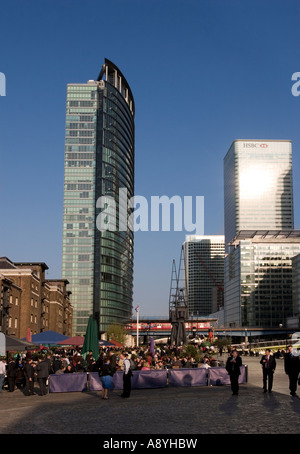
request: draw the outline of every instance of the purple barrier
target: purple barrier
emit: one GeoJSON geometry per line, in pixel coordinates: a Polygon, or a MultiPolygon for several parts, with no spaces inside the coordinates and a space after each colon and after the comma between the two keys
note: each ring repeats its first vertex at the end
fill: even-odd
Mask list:
{"type": "Polygon", "coordinates": [[[167,369],[162,369],[160,370],[147,370],[133,371],[132,384],[132,389],[145,388],[158,388],[167,387],[167,369]]]}
{"type": "MultiPolygon", "coordinates": [[[[101,378],[97,372],[91,372],[93,373],[89,373],[89,390],[92,391],[101,391],[102,389],[102,383],[101,378]]],[[[116,372],[113,376],[112,378],[111,389],[123,389],[123,372],[116,372]]]]}
{"type": "Polygon", "coordinates": [[[98,373],[94,372],[93,373],[89,373],[89,390],[92,391],[101,391],[102,389],[102,387],[101,378],[100,378],[98,373]]]}
{"type": "MultiPolygon", "coordinates": [[[[153,388],[167,387],[167,370],[142,370],[140,371],[133,371],[133,375],[131,381],[132,389],[153,388]]],[[[89,373],[89,387],[90,391],[95,391],[102,390],[101,378],[99,377],[98,373],[89,373]]],[[[119,371],[114,374],[112,380],[112,384],[111,389],[119,390],[123,389],[123,371],[119,371]]]]}
{"type": "Polygon", "coordinates": [[[87,390],[87,373],[71,373],[69,374],[53,374],[49,376],[49,392],[81,392],[87,390]]]}
{"type": "Polygon", "coordinates": [[[207,369],[201,368],[188,368],[186,369],[169,369],[169,377],[171,386],[180,386],[184,387],[189,386],[207,386],[207,369]]]}
{"type": "MultiPolygon", "coordinates": [[[[93,373],[89,373],[89,390],[92,391],[101,391],[102,389],[102,383],[101,378],[97,372],[91,372],[93,373]]],[[[116,372],[113,376],[112,378],[111,389],[123,389],[123,372],[116,372]]]]}
{"type": "MultiPolygon", "coordinates": [[[[217,367],[215,368],[210,368],[209,371],[209,383],[212,385],[230,385],[230,378],[228,373],[225,367],[217,367]]],[[[246,383],[247,381],[246,367],[243,364],[240,369],[241,373],[238,380],[240,384],[246,383]]]]}
{"type": "MultiPolygon", "coordinates": [[[[169,382],[170,386],[206,386],[208,383],[212,385],[230,385],[230,379],[225,367],[218,367],[206,369],[202,368],[182,369],[173,369],[151,370],[133,371],[132,384],[132,389],[159,388],[168,386],[168,371],[169,373],[169,382]]],[[[89,391],[98,391],[102,390],[102,385],[100,376],[96,373],[53,374],[49,376],[49,392],[82,392],[88,389],[87,385],[89,380],[89,391]]],[[[113,376],[111,389],[119,390],[123,389],[123,371],[118,371],[113,376]]],[[[246,366],[241,366],[241,374],[239,377],[239,383],[247,383],[247,371],[246,366]]]]}
{"type": "Polygon", "coordinates": [[[112,382],[112,389],[116,389],[118,390],[123,389],[123,372],[121,371],[119,371],[114,374],[112,382]]]}

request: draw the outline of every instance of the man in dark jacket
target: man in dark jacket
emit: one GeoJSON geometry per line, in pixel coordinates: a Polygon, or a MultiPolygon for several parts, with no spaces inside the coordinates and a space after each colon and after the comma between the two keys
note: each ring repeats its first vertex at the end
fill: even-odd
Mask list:
{"type": "Polygon", "coordinates": [[[48,353],[45,360],[48,364],[49,368],[49,374],[53,374],[54,373],[51,359],[51,355],[49,354],[48,353]]]}
{"type": "Polygon", "coordinates": [[[241,372],[240,373],[240,368],[242,365],[242,361],[236,350],[233,350],[231,354],[228,358],[226,364],[226,369],[230,377],[231,386],[232,394],[234,395],[238,395],[239,387],[238,379],[241,372]]]}
{"type": "Polygon", "coordinates": [[[182,363],[182,367],[185,368],[192,368],[192,365],[190,361],[189,357],[184,357],[182,363]]]}
{"type": "Polygon", "coordinates": [[[40,395],[46,395],[47,393],[47,387],[46,385],[50,370],[49,369],[49,364],[46,360],[41,357],[39,357],[37,366],[36,367],[37,375],[37,379],[40,389],[40,395]]]}
{"type": "Polygon", "coordinates": [[[112,351],[109,352],[110,360],[110,365],[113,375],[116,372],[117,368],[117,359],[116,354],[112,351]]]}
{"type": "Polygon", "coordinates": [[[94,368],[95,362],[94,356],[92,351],[88,351],[90,352],[86,355],[85,361],[86,359],[86,368],[88,372],[92,372],[94,368]]]}
{"type": "Polygon", "coordinates": [[[54,375],[59,369],[60,371],[62,364],[62,362],[59,356],[57,355],[56,355],[53,360],[53,364],[52,367],[54,375]]]}
{"type": "Polygon", "coordinates": [[[18,364],[16,360],[12,359],[11,359],[8,364],[7,369],[8,392],[12,392],[15,390],[16,378],[18,370],[18,364]]]}
{"type": "Polygon", "coordinates": [[[34,371],[33,362],[31,358],[28,358],[24,366],[24,374],[26,383],[25,388],[25,395],[27,396],[36,394],[34,392],[34,371]]]}
{"type": "Polygon", "coordinates": [[[296,393],[297,387],[297,383],[300,370],[300,362],[299,355],[294,353],[293,350],[293,346],[289,344],[288,348],[288,352],[284,354],[284,369],[289,378],[289,384],[290,394],[293,396],[297,396],[296,393]]]}
{"type": "Polygon", "coordinates": [[[262,364],[263,376],[263,388],[265,394],[268,391],[270,394],[272,391],[273,381],[273,377],[276,367],[276,362],[275,358],[271,353],[269,349],[265,349],[265,355],[263,355],[260,361],[261,366],[262,364]]]}

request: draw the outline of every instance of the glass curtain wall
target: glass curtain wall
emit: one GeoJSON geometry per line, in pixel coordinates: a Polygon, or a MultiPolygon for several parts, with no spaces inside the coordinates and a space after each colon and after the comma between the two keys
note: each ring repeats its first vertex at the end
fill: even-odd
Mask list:
{"type": "Polygon", "coordinates": [[[132,311],[133,281],[133,255],[134,239],[132,230],[128,229],[127,220],[131,210],[128,206],[129,199],[134,196],[134,102],[130,88],[123,75],[112,62],[106,59],[97,81],[90,81],[86,84],[68,84],[67,91],[64,197],[62,274],[64,279],[68,279],[71,292],[71,301],[74,308],[73,327],[73,334],[85,334],[89,316],[93,315],[97,320],[100,334],[105,332],[110,325],[130,322],[132,311]],[[107,227],[99,229],[97,218],[104,207],[99,208],[97,202],[101,196],[114,201],[115,207],[109,205],[107,227]]]}

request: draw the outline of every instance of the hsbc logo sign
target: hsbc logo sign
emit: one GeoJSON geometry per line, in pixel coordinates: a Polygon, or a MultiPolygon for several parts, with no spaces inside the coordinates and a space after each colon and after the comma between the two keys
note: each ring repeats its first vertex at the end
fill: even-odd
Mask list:
{"type": "Polygon", "coordinates": [[[261,148],[265,149],[268,148],[268,144],[264,143],[255,143],[252,142],[248,143],[244,143],[243,146],[245,148],[261,148]]]}

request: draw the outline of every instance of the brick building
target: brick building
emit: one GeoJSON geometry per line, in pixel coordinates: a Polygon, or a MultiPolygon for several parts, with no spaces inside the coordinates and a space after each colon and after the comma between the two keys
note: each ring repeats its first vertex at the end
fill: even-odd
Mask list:
{"type": "Polygon", "coordinates": [[[0,309],[0,331],[17,338],[25,338],[29,327],[33,335],[43,331],[52,330],[68,336],[72,336],[72,321],[73,311],[70,299],[70,293],[67,289],[68,280],[46,280],[45,273],[48,267],[45,263],[19,262],[13,262],[3,256],[0,260],[0,288],[1,292],[0,309]]]}

